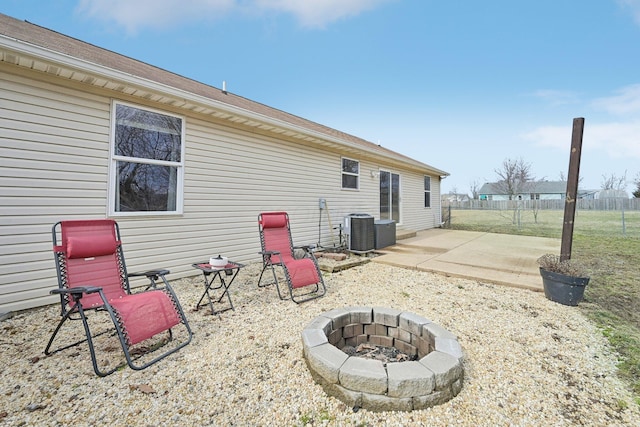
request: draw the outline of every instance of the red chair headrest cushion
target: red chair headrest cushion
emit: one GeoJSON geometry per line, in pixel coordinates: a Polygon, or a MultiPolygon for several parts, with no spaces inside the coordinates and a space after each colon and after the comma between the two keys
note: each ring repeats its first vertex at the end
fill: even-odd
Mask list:
{"type": "Polygon", "coordinates": [[[281,228],[286,226],[287,222],[287,218],[286,214],[283,213],[279,214],[267,214],[262,216],[261,221],[263,228],[281,228]]]}
{"type": "Polygon", "coordinates": [[[112,236],[106,235],[101,236],[81,237],[69,237],[67,243],[67,257],[71,259],[78,258],[86,258],[113,254],[117,247],[117,242],[112,236]]]}

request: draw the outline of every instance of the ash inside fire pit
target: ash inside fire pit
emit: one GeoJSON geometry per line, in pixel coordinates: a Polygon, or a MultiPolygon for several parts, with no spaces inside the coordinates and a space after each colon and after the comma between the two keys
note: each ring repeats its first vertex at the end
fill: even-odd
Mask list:
{"type": "Polygon", "coordinates": [[[386,366],[387,363],[401,362],[418,360],[417,354],[409,355],[394,347],[390,347],[370,344],[366,343],[362,343],[356,347],[350,346],[344,346],[341,350],[348,355],[358,357],[372,359],[381,361],[386,366]]]}

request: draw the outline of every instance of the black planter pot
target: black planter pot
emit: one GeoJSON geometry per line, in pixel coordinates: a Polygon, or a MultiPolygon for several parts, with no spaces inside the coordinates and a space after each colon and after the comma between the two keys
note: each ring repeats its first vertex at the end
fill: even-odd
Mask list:
{"type": "Polygon", "coordinates": [[[540,268],[540,273],[542,277],[545,295],[549,300],[560,303],[564,305],[575,306],[583,299],[584,290],[589,281],[589,277],[580,277],[570,276],[559,273],[553,272],[540,268]]]}

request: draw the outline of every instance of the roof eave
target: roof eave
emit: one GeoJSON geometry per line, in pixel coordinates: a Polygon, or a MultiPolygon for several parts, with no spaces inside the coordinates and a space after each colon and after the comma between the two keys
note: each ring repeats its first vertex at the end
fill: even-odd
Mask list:
{"type": "MultiPolygon", "coordinates": [[[[449,173],[391,151],[383,153],[341,138],[336,137],[252,111],[148,79],[108,67],[20,40],[0,34],[0,48],[11,52],[16,56],[15,65],[22,65],[30,59],[35,62],[41,62],[40,66],[33,65],[29,67],[50,74],[60,74],[59,69],[57,73],[48,72],[49,65],[94,78],[75,79],[83,83],[103,87],[95,82],[104,80],[123,86],[119,91],[135,96],[136,92],[161,94],[174,101],[170,103],[179,108],[200,112],[204,111],[208,114],[237,123],[242,123],[299,139],[325,146],[338,147],[347,152],[365,153],[374,158],[382,158],[390,163],[446,178],[449,173]]],[[[1,61],[8,62],[5,53],[0,57],[1,61]]]]}

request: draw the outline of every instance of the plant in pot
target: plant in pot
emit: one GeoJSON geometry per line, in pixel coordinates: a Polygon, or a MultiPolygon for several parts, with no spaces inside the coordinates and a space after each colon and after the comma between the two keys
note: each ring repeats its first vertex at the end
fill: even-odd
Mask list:
{"type": "Polygon", "coordinates": [[[560,256],[552,254],[546,254],[537,259],[540,269],[540,273],[542,277],[545,296],[552,301],[566,305],[575,306],[583,299],[584,290],[590,279],[586,272],[584,266],[570,259],[566,260],[561,260],[560,256]]]}

